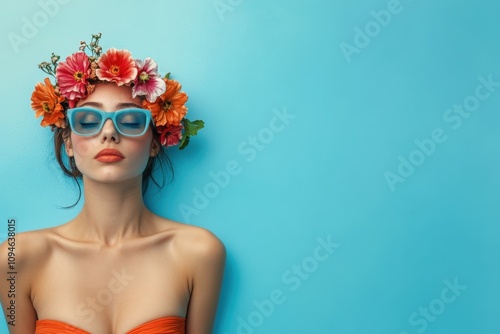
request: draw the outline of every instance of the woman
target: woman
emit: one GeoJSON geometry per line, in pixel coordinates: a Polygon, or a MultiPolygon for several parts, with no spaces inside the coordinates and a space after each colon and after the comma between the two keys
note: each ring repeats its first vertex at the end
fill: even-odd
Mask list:
{"type": "MultiPolygon", "coordinates": [[[[69,167],[63,167],[73,176],[81,175],[84,188],[84,202],[81,212],[71,221],[61,226],[18,234],[16,241],[16,265],[15,298],[10,298],[8,285],[1,283],[1,299],[4,311],[15,300],[15,323],[8,326],[11,333],[190,333],[211,333],[217,306],[225,262],[225,248],[213,234],[204,229],[175,222],[155,215],[145,206],[142,195],[144,173],[150,173],[152,161],[160,155],[163,146],[169,146],[196,133],[187,128],[194,124],[184,118],[187,109],[182,104],[187,98],[176,81],[158,77],[155,63],[150,59],[132,62],[128,51],[111,49],[102,55],[98,45],[100,34],[94,36],[89,46],[82,42],[82,49],[91,49],[91,56],[79,51],[58,64],[59,57],[53,55],[52,64],[42,63],[47,73],[55,74],[57,85],[51,92],[50,81],[44,87],[38,86],[32,98],[32,106],[41,108],[44,116],[43,125],[51,125],[55,131],[56,150],[61,140],[69,159],[69,167]]],[[[4,273],[12,271],[4,260],[0,264],[4,273]]],[[[1,247],[1,254],[8,254],[8,246],[5,242],[1,247]]]]}

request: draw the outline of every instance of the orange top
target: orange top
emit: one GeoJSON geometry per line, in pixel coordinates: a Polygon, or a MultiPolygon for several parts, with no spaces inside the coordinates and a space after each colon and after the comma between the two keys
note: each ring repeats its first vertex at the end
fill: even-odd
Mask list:
{"type": "MultiPolygon", "coordinates": [[[[170,316],[151,320],[127,332],[127,334],[185,334],[185,318],[174,316],[170,316]]],[[[91,333],[60,321],[43,319],[36,321],[36,327],[35,334],[54,334],[61,333],[84,334],[91,334],[91,333]]]]}

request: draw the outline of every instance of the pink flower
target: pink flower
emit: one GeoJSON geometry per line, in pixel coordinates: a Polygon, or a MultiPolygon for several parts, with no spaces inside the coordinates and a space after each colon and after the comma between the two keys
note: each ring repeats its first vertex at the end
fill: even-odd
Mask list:
{"type": "Polygon", "coordinates": [[[114,82],[119,86],[130,83],[137,76],[137,68],[134,60],[128,50],[118,50],[114,48],[111,48],[99,57],[98,62],[99,69],[96,70],[97,78],[103,81],[114,82]]]}
{"type": "Polygon", "coordinates": [[[87,93],[86,87],[87,79],[90,74],[90,64],[87,55],[83,52],[77,52],[66,58],[66,62],[59,63],[56,70],[56,79],[59,87],[60,93],[70,101],[74,101],[78,99],[86,97],[87,93]]]}
{"type": "Polygon", "coordinates": [[[172,125],[168,126],[161,126],[157,127],[157,129],[160,134],[160,141],[161,145],[165,146],[165,147],[177,145],[180,141],[182,137],[182,132],[181,132],[183,127],[180,125],[178,126],[172,125]]]}
{"type": "Polygon", "coordinates": [[[162,78],[158,76],[158,65],[154,60],[150,58],[146,58],[144,62],[140,60],[136,60],[136,65],[138,68],[138,74],[134,81],[134,85],[132,88],[132,95],[134,98],[139,95],[140,96],[146,96],[146,99],[150,102],[155,102],[158,97],[163,94],[166,90],[166,83],[162,78]]]}

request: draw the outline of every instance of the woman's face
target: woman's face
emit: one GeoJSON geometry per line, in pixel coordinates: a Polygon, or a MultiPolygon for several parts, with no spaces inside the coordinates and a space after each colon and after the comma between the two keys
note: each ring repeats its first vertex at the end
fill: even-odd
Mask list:
{"type": "MultiPolygon", "coordinates": [[[[137,137],[128,137],[120,134],[116,129],[111,119],[107,119],[100,132],[92,136],[80,136],[71,132],[70,142],[66,142],[66,150],[69,156],[74,157],[77,167],[85,177],[98,181],[107,182],[119,182],[142,176],[150,156],[157,155],[157,145],[153,143],[153,134],[149,128],[144,135],[137,137]]],[[[86,106],[108,112],[114,112],[121,109],[130,108],[143,108],[140,97],[132,98],[131,87],[117,85],[113,83],[106,84],[101,83],[96,85],[95,90],[86,98],[79,101],[75,107],[82,107],[86,106]]]]}

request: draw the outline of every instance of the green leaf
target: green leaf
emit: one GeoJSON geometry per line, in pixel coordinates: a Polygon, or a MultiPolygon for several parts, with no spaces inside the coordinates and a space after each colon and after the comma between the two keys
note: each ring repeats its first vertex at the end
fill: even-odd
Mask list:
{"type": "Polygon", "coordinates": [[[185,134],[185,135],[189,136],[193,136],[197,134],[198,131],[204,127],[204,121],[200,120],[197,120],[192,122],[185,118],[182,120],[184,128],[185,134]]]}
{"type": "Polygon", "coordinates": [[[184,133],[181,139],[179,149],[182,150],[189,144],[190,138],[192,136],[196,135],[198,131],[204,127],[204,122],[201,120],[197,120],[192,122],[185,118],[181,121],[184,127],[184,133]]]}
{"type": "Polygon", "coordinates": [[[189,143],[189,136],[184,135],[181,139],[180,143],[179,150],[183,150],[189,143]]]}

